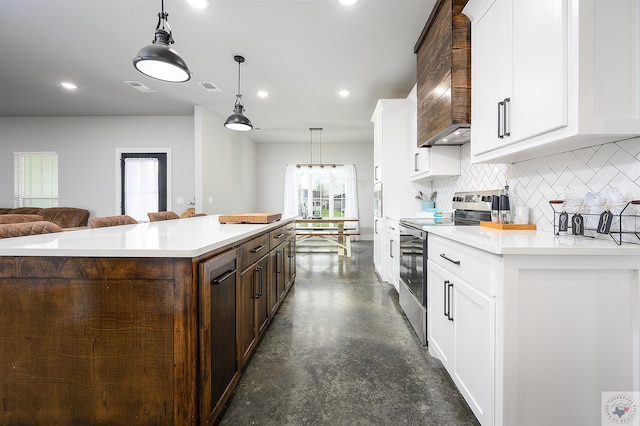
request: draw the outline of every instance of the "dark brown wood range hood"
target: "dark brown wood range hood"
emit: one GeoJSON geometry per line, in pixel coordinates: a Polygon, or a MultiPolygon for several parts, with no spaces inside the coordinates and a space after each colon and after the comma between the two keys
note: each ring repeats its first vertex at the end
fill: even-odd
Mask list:
{"type": "Polygon", "coordinates": [[[414,50],[417,55],[417,145],[422,148],[437,145],[462,145],[470,140],[471,110],[471,53],[470,20],[461,12],[468,0],[438,0],[415,46],[414,50]]]}

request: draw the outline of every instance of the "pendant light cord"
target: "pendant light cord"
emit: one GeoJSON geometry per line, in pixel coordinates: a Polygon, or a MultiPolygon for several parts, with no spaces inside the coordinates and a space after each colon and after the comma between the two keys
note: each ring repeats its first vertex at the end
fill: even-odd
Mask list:
{"type": "Polygon", "coordinates": [[[319,162],[321,166],[321,168],[323,168],[321,156],[321,152],[322,136],[322,129],[319,129],[320,133],[319,148],[319,162]]]}
{"type": "Polygon", "coordinates": [[[240,82],[241,74],[240,69],[241,63],[242,62],[238,61],[238,82],[237,95],[240,96],[240,82]]]}

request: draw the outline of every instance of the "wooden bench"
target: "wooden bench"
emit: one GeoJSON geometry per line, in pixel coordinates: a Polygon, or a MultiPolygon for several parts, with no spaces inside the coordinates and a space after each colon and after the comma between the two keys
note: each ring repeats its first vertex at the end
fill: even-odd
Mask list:
{"type": "Polygon", "coordinates": [[[353,222],[357,223],[358,219],[330,219],[299,219],[296,223],[296,237],[299,242],[311,240],[313,246],[318,247],[337,247],[338,255],[342,255],[351,256],[351,237],[361,235],[356,229],[350,228],[345,229],[345,222],[353,222]]]}

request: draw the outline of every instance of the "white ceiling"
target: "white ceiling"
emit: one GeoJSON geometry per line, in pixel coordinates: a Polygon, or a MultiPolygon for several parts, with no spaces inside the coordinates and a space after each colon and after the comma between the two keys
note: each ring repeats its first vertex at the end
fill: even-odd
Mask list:
{"type": "Polygon", "coordinates": [[[237,87],[238,64],[233,60],[233,55],[242,54],[247,60],[241,67],[241,90],[247,115],[260,131],[247,132],[246,136],[259,143],[297,143],[310,141],[309,127],[323,127],[322,143],[363,142],[372,140],[371,116],[377,99],[405,97],[415,83],[415,56],[413,48],[436,0],[361,0],[352,7],[341,6],[337,0],[212,0],[208,10],[195,10],[183,0],[164,0],[175,42],[173,48],[181,54],[194,75],[187,83],[167,83],[147,77],[133,69],[132,60],[138,50],[152,41],[162,0],[2,0],[0,10],[0,116],[192,115],[194,105],[206,105],[223,119],[232,113],[237,87]],[[143,94],[123,83],[133,79],[153,89],[155,93],[143,94]],[[58,83],[63,80],[73,81],[80,88],[73,92],[63,90],[58,83]],[[209,94],[198,82],[212,82],[223,91],[209,94]],[[255,94],[261,88],[271,95],[263,100],[255,94]],[[352,94],[342,99],[336,92],[347,88],[352,94]]]}

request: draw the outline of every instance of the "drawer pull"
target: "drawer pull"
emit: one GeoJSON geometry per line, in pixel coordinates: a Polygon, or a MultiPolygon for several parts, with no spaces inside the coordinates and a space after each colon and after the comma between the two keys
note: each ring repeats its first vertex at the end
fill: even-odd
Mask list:
{"type": "Polygon", "coordinates": [[[454,260],[448,257],[447,257],[445,253],[441,254],[440,253],[440,258],[441,257],[447,260],[452,263],[457,264],[455,265],[460,265],[460,261],[458,260],[454,260]]]}
{"type": "Polygon", "coordinates": [[[220,276],[212,280],[211,281],[211,285],[217,285],[222,283],[236,273],[236,269],[234,269],[228,271],[220,276]]]}
{"type": "Polygon", "coordinates": [[[281,233],[277,235],[273,238],[275,239],[279,239],[283,237],[284,237],[285,234],[283,233],[281,233]]]}
{"type": "Polygon", "coordinates": [[[250,251],[252,253],[256,253],[260,251],[265,248],[265,245],[262,244],[260,245],[259,246],[255,248],[250,251]]]}

